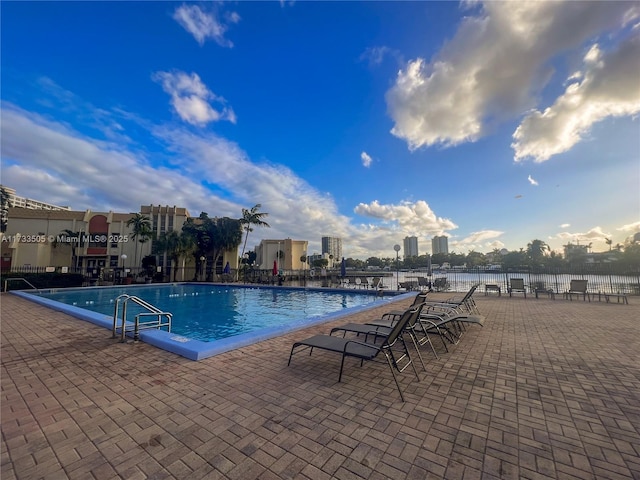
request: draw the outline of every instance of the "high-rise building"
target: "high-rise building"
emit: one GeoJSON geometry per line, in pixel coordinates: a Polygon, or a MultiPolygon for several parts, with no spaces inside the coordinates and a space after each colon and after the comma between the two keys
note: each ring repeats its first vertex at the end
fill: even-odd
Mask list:
{"type": "Polygon", "coordinates": [[[342,239],[334,237],[322,237],[321,242],[322,250],[322,254],[327,254],[333,257],[333,263],[340,262],[342,257],[342,239]]]}
{"type": "Polygon", "coordinates": [[[438,254],[440,253],[445,254],[449,254],[448,247],[448,236],[434,236],[432,240],[432,254],[438,254]]]}
{"type": "Polygon", "coordinates": [[[405,237],[403,242],[404,250],[404,257],[406,258],[420,255],[418,254],[418,241],[417,237],[413,236],[411,237],[405,237]]]}
{"type": "Polygon", "coordinates": [[[8,204],[7,207],[12,207],[42,210],[49,210],[58,211],[62,210],[71,211],[70,207],[66,206],[60,206],[37,200],[17,195],[15,189],[2,185],[0,185],[7,197],[8,204]]]}

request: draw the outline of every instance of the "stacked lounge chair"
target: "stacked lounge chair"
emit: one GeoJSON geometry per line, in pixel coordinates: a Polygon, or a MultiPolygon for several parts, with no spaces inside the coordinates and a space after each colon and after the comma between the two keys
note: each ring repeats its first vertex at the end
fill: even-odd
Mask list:
{"type": "Polygon", "coordinates": [[[474,285],[462,298],[451,298],[445,301],[431,302],[427,300],[427,293],[422,292],[415,297],[413,303],[407,310],[387,312],[381,318],[364,324],[350,323],[333,328],[329,334],[317,335],[293,343],[288,362],[290,366],[294,353],[309,349],[309,356],[316,349],[340,353],[342,357],[338,381],[341,381],[346,356],[360,359],[361,366],[364,361],[376,361],[382,353],[386,360],[401,398],[404,402],[404,396],[395,372],[401,372],[411,366],[419,382],[420,378],[412,360],[404,338],[405,333],[411,338],[422,367],[426,370],[419,347],[428,344],[436,358],[439,358],[428,334],[437,334],[441,339],[445,349],[448,353],[447,342],[457,344],[465,328],[465,324],[483,325],[484,317],[480,315],[471,297],[478,285],[474,285]],[[347,337],[347,333],[354,333],[357,337],[347,337]],[[340,332],[342,336],[333,335],[340,332]]]}

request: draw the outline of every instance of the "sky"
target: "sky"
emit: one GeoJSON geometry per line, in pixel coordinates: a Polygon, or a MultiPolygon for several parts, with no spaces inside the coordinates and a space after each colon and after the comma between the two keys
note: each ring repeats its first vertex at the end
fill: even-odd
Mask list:
{"type": "Polygon", "coordinates": [[[131,2],[1,2],[1,84],[1,182],[23,196],[80,210],[138,212],[142,204],[186,207],[192,215],[242,217],[242,210],[258,204],[271,228],[255,228],[248,239],[249,248],[264,239],[308,240],[310,254],[321,252],[321,236],[341,237],[345,258],[395,257],[393,246],[408,236],[418,236],[419,254],[431,253],[431,240],[436,234],[449,236],[449,250],[458,253],[518,250],[537,238],[559,252],[566,243],[592,244],[592,251],[605,251],[640,231],[640,2],[587,1],[437,2],[131,2]]]}

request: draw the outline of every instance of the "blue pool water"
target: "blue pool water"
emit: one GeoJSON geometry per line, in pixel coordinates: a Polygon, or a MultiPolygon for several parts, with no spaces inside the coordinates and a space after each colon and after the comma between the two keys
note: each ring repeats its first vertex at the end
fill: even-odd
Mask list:
{"type": "MultiPolygon", "coordinates": [[[[322,316],[349,308],[372,304],[376,299],[375,295],[352,292],[332,292],[292,289],[254,288],[196,284],[174,284],[170,285],[59,290],[41,294],[45,298],[113,317],[116,297],[125,293],[139,297],[164,311],[172,313],[172,333],[198,340],[208,342],[267,328],[308,322],[311,318],[322,316]]],[[[127,319],[132,320],[136,313],[144,310],[130,301],[127,306],[127,319]]]]}
{"type": "MultiPolygon", "coordinates": [[[[377,297],[373,292],[359,291],[346,291],[342,289],[312,288],[234,286],[184,283],[176,284],[48,290],[41,291],[36,294],[16,290],[11,293],[107,329],[112,330],[115,299],[123,293],[137,296],[165,311],[173,313],[172,332],[154,329],[142,330],[139,337],[142,341],[192,360],[200,360],[311,326],[325,323],[353,313],[366,311],[387,303],[416,294],[410,292],[395,298],[396,292],[385,292],[385,297],[377,297]]],[[[127,305],[127,320],[131,322],[138,311],[133,303],[127,305]]]]}

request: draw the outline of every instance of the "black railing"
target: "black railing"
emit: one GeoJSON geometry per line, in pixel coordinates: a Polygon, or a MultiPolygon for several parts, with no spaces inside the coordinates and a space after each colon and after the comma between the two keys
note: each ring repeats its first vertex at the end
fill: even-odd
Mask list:
{"type": "MultiPolygon", "coordinates": [[[[523,278],[528,290],[545,289],[560,294],[568,290],[571,280],[576,279],[587,280],[589,293],[621,293],[640,296],[640,271],[631,269],[621,270],[619,266],[595,265],[586,265],[568,271],[548,268],[523,268],[498,271],[480,268],[470,269],[451,269],[429,273],[425,271],[349,271],[347,276],[362,277],[381,277],[385,288],[397,289],[397,284],[423,277],[440,286],[444,285],[444,291],[465,292],[475,283],[496,285],[506,291],[512,278],[523,278]]],[[[329,287],[342,285],[339,269],[326,269],[323,276],[319,269],[289,270],[281,270],[279,275],[273,275],[272,269],[242,268],[225,273],[208,268],[193,267],[176,268],[164,267],[162,269],[122,268],[24,267],[12,268],[10,272],[2,272],[2,278],[23,274],[81,274],[84,279],[83,285],[108,285],[112,284],[178,282],[187,281],[234,282],[257,284],[305,286],[322,286],[329,287]]]]}

